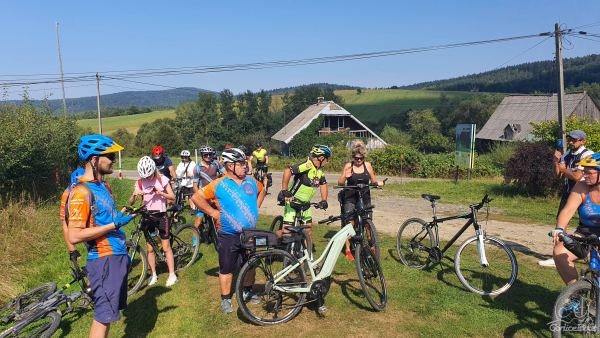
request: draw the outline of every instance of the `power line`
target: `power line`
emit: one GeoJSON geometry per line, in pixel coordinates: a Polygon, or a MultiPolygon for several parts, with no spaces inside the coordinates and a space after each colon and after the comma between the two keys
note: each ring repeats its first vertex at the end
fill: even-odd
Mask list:
{"type": "MultiPolygon", "coordinates": [[[[329,63],[344,62],[353,60],[368,59],[399,55],[417,53],[472,46],[512,41],[526,39],[543,36],[551,36],[551,32],[478,41],[456,43],[423,47],[382,51],[334,56],[289,60],[284,60],[264,62],[212,66],[190,67],[169,68],[146,70],[110,71],[98,73],[106,74],[110,72],[111,76],[106,78],[118,80],[147,77],[168,76],[186,75],[238,71],[297,66],[329,63]]],[[[13,86],[32,85],[47,83],[58,83],[60,79],[52,77],[45,77],[34,80],[13,79],[5,80],[0,85],[7,87],[13,86]]],[[[90,73],[77,73],[80,74],[88,74],[90,75],[66,76],[64,82],[78,82],[95,81],[95,76],[90,73]]]]}

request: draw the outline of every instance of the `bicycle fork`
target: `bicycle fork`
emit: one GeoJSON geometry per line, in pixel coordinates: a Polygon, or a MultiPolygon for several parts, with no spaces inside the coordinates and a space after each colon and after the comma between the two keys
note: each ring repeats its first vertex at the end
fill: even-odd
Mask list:
{"type": "Polygon", "coordinates": [[[484,243],[485,239],[485,234],[483,230],[478,229],[476,230],[477,242],[477,250],[479,257],[481,266],[486,267],[490,266],[485,253],[484,243]]]}

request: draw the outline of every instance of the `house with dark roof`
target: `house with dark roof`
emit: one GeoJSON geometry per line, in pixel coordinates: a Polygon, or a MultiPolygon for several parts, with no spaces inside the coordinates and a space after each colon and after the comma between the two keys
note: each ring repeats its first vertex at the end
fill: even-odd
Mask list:
{"type": "Polygon", "coordinates": [[[335,133],[345,133],[353,137],[365,140],[365,144],[368,149],[372,149],[385,147],[387,143],[344,108],[332,101],[324,101],[323,98],[318,98],[317,103],[309,106],[270,138],[280,141],[284,144],[282,153],[289,154],[289,144],[296,135],[306,128],[316,119],[322,116],[323,120],[319,132],[315,137],[335,133]]]}
{"type": "MultiPolygon", "coordinates": [[[[538,123],[544,121],[558,120],[558,103],[557,94],[551,95],[513,95],[505,97],[481,130],[477,133],[476,138],[479,140],[502,141],[513,141],[532,140],[534,136],[529,133],[533,130],[531,123],[533,122],[538,123]]],[[[587,119],[591,121],[600,119],[600,110],[592,98],[585,92],[567,94],[563,96],[564,108],[564,117],[575,117],[578,119],[587,119]]]]}

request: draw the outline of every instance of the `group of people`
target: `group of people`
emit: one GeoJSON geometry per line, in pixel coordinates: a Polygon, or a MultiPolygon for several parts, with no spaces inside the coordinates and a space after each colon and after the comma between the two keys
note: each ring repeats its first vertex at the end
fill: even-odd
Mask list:
{"type": "Polygon", "coordinates": [[[566,139],[568,144],[566,153],[562,152],[562,142],[558,142],[553,159],[553,173],[564,180],[562,192],[557,215],[556,227],[551,232],[553,244],[553,258],[538,262],[543,266],[555,266],[565,284],[571,284],[577,280],[578,274],[574,264],[578,257],[567,249],[559,239],[558,235],[567,231],[569,224],[575,213],[579,212],[579,224],[574,231],[575,235],[584,236],[592,234],[600,235],[600,153],[595,153],[585,147],[587,135],[582,130],[573,130],[567,134],[566,139]]]}
{"type": "MultiPolygon", "coordinates": [[[[267,180],[259,181],[252,176],[252,160],[256,158],[257,166],[267,172],[269,158],[261,143],[249,157],[244,149],[226,147],[217,159],[215,150],[209,146],[200,147],[201,161],[197,164],[192,161],[188,150],[181,151],[181,161],[176,170],[161,146],[153,147],[151,156],[142,156],[137,166],[140,179],[134,183],[134,191],[128,202],[132,205],[140,198],[151,215],[148,226],[149,230],[157,230],[166,257],[169,274],[165,285],[172,286],[177,282],[172,251],[168,237],[170,224],[166,212],[167,205],[176,198],[170,183],[176,177],[188,193],[196,215],[196,226],[201,226],[203,217],[212,217],[218,227],[219,280],[222,312],[229,313],[233,312],[231,292],[234,272],[241,267],[246,257],[240,242],[240,235],[244,229],[256,228],[259,215],[258,211],[265,197],[267,180]]],[[[136,216],[117,211],[113,194],[104,177],[111,174],[116,153],[125,149],[107,136],[92,134],[81,137],[78,146],[78,154],[83,166],[72,173],[70,183],[61,200],[61,217],[64,237],[71,260],[80,256],[75,247],[77,243],[85,243],[87,248],[87,268],[94,305],[94,318],[90,330],[90,337],[107,337],[111,323],[120,319],[120,311],[126,307],[128,270],[130,264],[125,244],[126,235],[121,229],[136,216]]],[[[293,221],[294,212],[286,202],[293,198],[305,202],[310,202],[318,189],[320,193],[320,208],[327,209],[327,183],[323,170],[333,154],[328,146],[315,144],[305,162],[290,166],[284,170],[281,189],[276,199],[284,204],[284,223],[289,224],[293,221]]],[[[352,161],[346,164],[338,180],[338,184],[376,183],[382,185],[377,179],[370,163],[365,160],[366,148],[362,142],[357,142],[352,149],[352,161]]],[[[356,196],[343,191],[339,197],[343,211],[350,211],[356,203],[356,196]]],[[[243,295],[237,295],[250,303],[260,301],[252,289],[253,279],[245,282],[243,295]]],[[[149,264],[151,271],[149,286],[158,282],[153,248],[148,246],[149,264]]],[[[307,235],[312,236],[310,211],[303,214],[308,226],[307,235]]],[[[371,203],[368,194],[366,203],[371,203]]]]}

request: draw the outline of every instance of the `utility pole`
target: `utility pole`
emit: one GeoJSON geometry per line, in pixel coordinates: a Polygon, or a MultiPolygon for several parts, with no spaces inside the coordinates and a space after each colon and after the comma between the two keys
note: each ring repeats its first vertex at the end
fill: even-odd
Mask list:
{"type": "Polygon", "coordinates": [[[98,123],[98,130],[99,134],[102,134],[102,124],[101,119],[100,100],[100,77],[98,73],[96,73],[97,91],[97,103],[98,123]]]}
{"type": "Polygon", "coordinates": [[[558,117],[560,132],[559,138],[562,138],[563,150],[565,154],[567,145],[566,140],[564,109],[563,94],[564,96],[564,79],[563,68],[562,51],[561,32],[559,23],[556,22],[554,36],[555,34],[556,56],[556,67],[558,78],[557,98],[558,98],[557,104],[558,108],[558,117]]]}
{"type": "Polygon", "coordinates": [[[64,78],[63,66],[61,52],[60,41],[59,28],[59,24],[57,21],[56,25],[56,29],[57,43],[59,61],[60,69],[61,80],[62,94],[63,107],[63,111],[65,118],[67,115],[66,99],[65,95],[64,78]]]}

